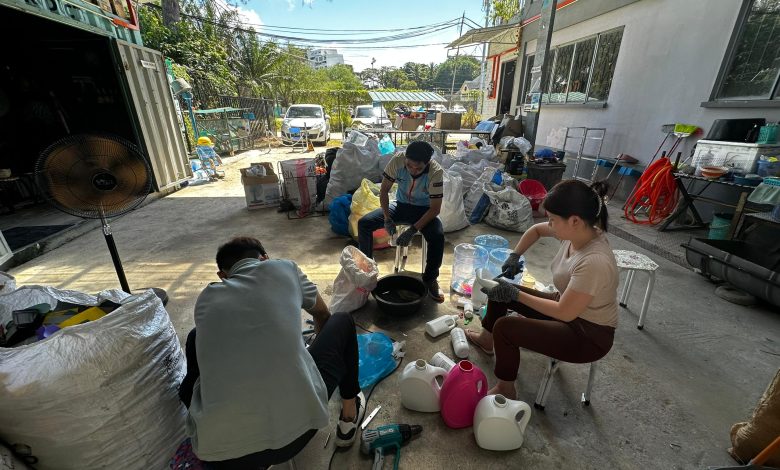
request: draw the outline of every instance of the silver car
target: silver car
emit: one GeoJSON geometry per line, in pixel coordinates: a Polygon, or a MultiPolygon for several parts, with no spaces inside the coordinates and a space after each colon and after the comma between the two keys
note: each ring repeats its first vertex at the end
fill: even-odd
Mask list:
{"type": "Polygon", "coordinates": [[[290,106],[285,114],[282,123],[281,136],[283,141],[288,144],[304,139],[307,134],[310,142],[325,144],[330,140],[330,116],[325,113],[322,106],[313,104],[296,104],[290,106]]]}
{"type": "Polygon", "coordinates": [[[371,105],[361,105],[356,107],[352,116],[352,127],[359,129],[369,127],[367,128],[384,127],[391,127],[391,123],[386,111],[383,107],[375,107],[371,105]]]}

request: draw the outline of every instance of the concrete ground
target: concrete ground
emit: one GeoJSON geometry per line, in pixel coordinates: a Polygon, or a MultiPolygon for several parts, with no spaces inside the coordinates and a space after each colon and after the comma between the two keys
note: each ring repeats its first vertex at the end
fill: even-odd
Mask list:
{"type": "MultiPolygon", "coordinates": [[[[644,287],[639,275],[627,309],[622,309],[613,350],[600,361],[590,407],[581,407],[579,400],[587,380],[588,366],[564,364],[556,377],[544,412],[534,410],[521,449],[509,452],[488,452],[476,446],[472,429],[450,430],[437,414],[413,413],[400,407],[398,371],[378,385],[368,404],[369,411],[383,405],[371,426],[389,423],[422,424],[424,433],[403,448],[400,468],[453,469],[580,468],[584,469],[623,468],[701,469],[709,465],[734,464],[726,452],[731,424],[747,419],[778,367],[780,352],[780,315],[769,306],[743,307],[728,303],[713,295],[714,285],[687,269],[614,236],[609,236],[614,248],[639,251],[655,259],[661,265],[644,331],[635,327],[644,287]]],[[[247,211],[237,169],[252,162],[281,160],[302,156],[282,148],[267,155],[252,152],[228,159],[227,177],[223,181],[187,188],[155,201],[111,223],[131,288],[154,286],[165,288],[171,297],[167,308],[182,341],[193,324],[192,312],[196,297],[206,284],[217,280],[214,257],[217,246],[234,235],[247,234],[261,238],[271,257],[294,259],[329,299],[340,253],[349,240],[332,233],[326,216],[291,220],[274,208],[247,211]]],[[[100,230],[93,230],[10,271],[20,284],[43,284],[89,292],[119,286],[100,230]]],[[[395,340],[406,340],[406,360],[429,359],[439,350],[454,358],[448,336],[432,339],[424,334],[424,323],[439,315],[458,311],[450,301],[440,306],[427,300],[419,314],[400,322],[383,316],[372,299],[353,316],[363,328],[386,331],[395,340]]],[[[523,352],[517,385],[520,400],[533,403],[547,360],[536,353],[523,352]]],[[[440,281],[443,287],[449,286],[454,246],[484,233],[499,233],[515,244],[520,236],[481,224],[448,235],[440,281]]],[[[330,428],[320,432],[296,460],[298,469],[326,469],[333,454],[333,436],[324,448],[330,428]]],[[[557,248],[553,240],[543,240],[526,253],[529,269],[538,280],[550,283],[548,265],[557,248]]],[[[372,463],[356,446],[334,456],[331,469],[367,469],[372,463]]],[[[491,386],[494,382],[491,359],[472,347],[470,359],[486,372],[491,386]]],[[[376,253],[382,275],[390,272],[394,254],[388,249],[376,253]]],[[[419,249],[412,248],[408,268],[419,268],[419,249]]],[[[332,417],[338,414],[336,399],[331,401],[332,417]]],[[[467,328],[480,329],[478,320],[467,328]]]]}

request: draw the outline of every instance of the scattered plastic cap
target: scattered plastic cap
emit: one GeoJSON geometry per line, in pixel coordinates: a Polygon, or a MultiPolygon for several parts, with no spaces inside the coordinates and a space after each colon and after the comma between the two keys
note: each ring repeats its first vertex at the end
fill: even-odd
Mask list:
{"type": "Polygon", "coordinates": [[[210,138],[206,136],[200,136],[197,141],[197,145],[202,146],[213,146],[213,144],[210,138]]]}
{"type": "Polygon", "coordinates": [[[39,339],[43,339],[47,338],[57,331],[59,331],[60,327],[56,325],[48,325],[39,327],[36,331],[36,334],[39,339]]]}

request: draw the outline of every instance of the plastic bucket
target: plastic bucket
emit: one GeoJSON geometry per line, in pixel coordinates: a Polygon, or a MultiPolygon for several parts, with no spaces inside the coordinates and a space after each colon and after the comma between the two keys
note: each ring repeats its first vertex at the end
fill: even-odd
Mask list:
{"type": "Polygon", "coordinates": [[[708,238],[718,240],[726,240],[733,216],[733,214],[727,213],[715,213],[709,227],[709,231],[708,238]]]}

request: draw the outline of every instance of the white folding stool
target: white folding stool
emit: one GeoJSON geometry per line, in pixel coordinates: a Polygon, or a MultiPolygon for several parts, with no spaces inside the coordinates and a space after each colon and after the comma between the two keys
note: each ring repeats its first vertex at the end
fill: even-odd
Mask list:
{"type": "MultiPolygon", "coordinates": [[[[544,410],[546,401],[552,385],[552,380],[560,365],[561,361],[549,357],[549,362],[546,370],[541,382],[534,405],[535,409],[544,410]]],[[[581,403],[585,406],[590,406],[590,399],[593,383],[595,378],[596,362],[592,362],[590,365],[589,376],[585,392],[581,395],[581,403]]]]}
{"type": "Polygon", "coordinates": [[[644,322],[646,316],[655,282],[655,274],[659,265],[646,256],[637,252],[625,250],[613,250],[619,271],[627,271],[626,278],[621,296],[619,302],[620,307],[626,308],[628,296],[630,292],[636,271],[646,273],[648,277],[648,281],[643,301],[637,326],[638,329],[643,330],[644,322]]]}

